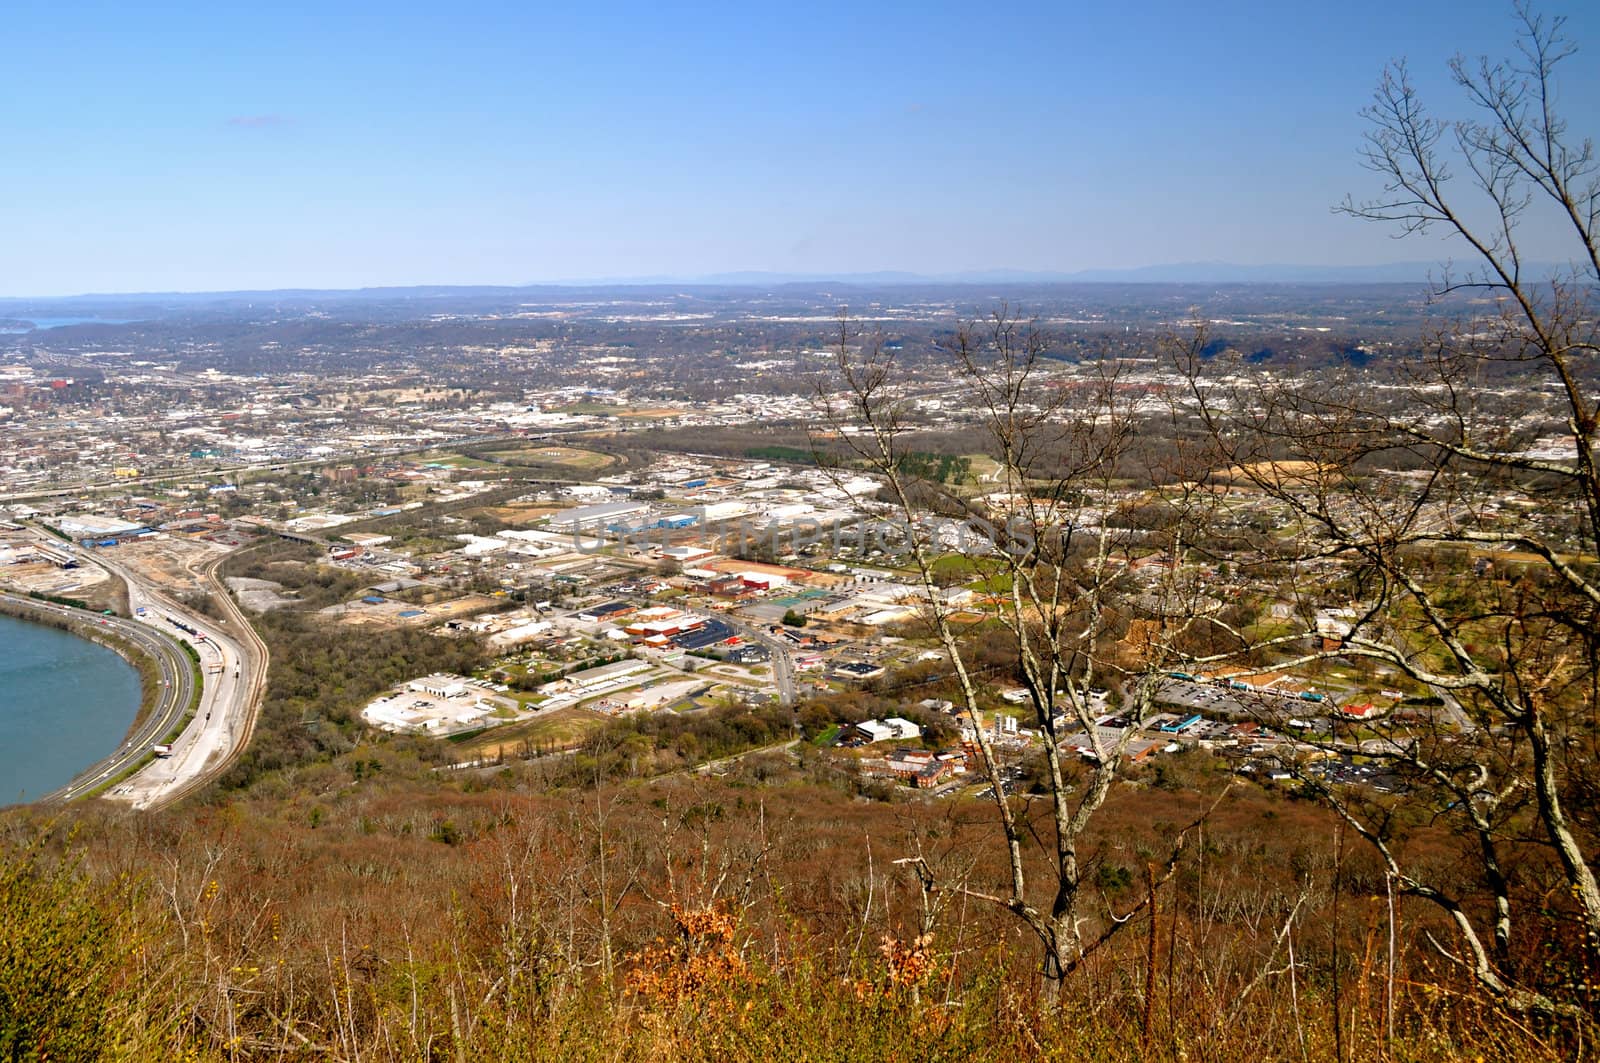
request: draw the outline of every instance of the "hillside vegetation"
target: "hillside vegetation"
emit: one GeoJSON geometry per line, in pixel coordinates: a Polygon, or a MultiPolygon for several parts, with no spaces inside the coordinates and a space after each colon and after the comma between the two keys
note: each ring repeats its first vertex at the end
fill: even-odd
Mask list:
{"type": "MultiPolygon", "coordinates": [[[[1106,920],[1142,899],[1147,867],[1164,859],[1176,835],[1226,789],[1170,886],[1064,986],[1059,1001],[1043,997],[1034,955],[1007,914],[949,889],[925,894],[903,857],[920,852],[946,881],[987,888],[1004,870],[988,842],[993,810],[980,802],[866,801],[820,766],[777,755],[744,762],[722,779],[687,777],[580,786],[558,758],[438,779],[397,743],[330,757],[204,805],[148,816],[102,808],[11,814],[0,847],[0,1054],[12,1059],[1068,1059],[1570,1059],[1577,1030],[1537,1025],[1477,1003],[1422,937],[1443,930],[1426,910],[1402,910],[1391,977],[1382,871],[1363,850],[1344,844],[1328,811],[1291,795],[1234,785],[1206,759],[1192,756],[1120,793],[1095,834],[1096,882],[1106,920]]],[[[1545,943],[1526,943],[1530,966],[1560,961],[1545,943]]]]}

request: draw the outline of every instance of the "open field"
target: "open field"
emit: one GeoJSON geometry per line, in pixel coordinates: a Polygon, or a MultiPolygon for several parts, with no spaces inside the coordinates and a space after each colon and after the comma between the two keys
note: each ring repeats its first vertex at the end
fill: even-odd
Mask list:
{"type": "Polygon", "coordinates": [[[416,460],[426,465],[438,465],[456,469],[489,470],[501,468],[494,463],[460,454],[448,452],[431,452],[417,456],[416,460]]]}
{"type": "Polygon", "coordinates": [[[600,452],[565,446],[554,445],[548,446],[522,448],[495,452],[501,457],[509,461],[543,465],[556,465],[584,472],[598,472],[616,464],[618,460],[615,456],[600,452]]]}
{"type": "Polygon", "coordinates": [[[1322,477],[1336,471],[1334,466],[1311,461],[1295,460],[1260,462],[1242,466],[1234,466],[1214,472],[1212,478],[1222,482],[1244,484],[1263,482],[1278,486],[1289,485],[1308,485],[1316,482],[1322,477]]]}
{"type": "Polygon", "coordinates": [[[203,591],[205,586],[194,575],[193,570],[201,561],[215,556],[220,548],[200,541],[167,537],[130,543],[108,549],[111,559],[126,565],[137,574],[164,588],[174,588],[182,590],[203,591]]]}
{"type": "Polygon", "coordinates": [[[531,523],[543,517],[570,507],[560,504],[513,504],[509,505],[479,507],[460,511],[464,518],[486,517],[514,525],[531,523]]]}
{"type": "Polygon", "coordinates": [[[570,405],[552,408],[552,412],[559,412],[574,415],[606,415],[624,419],[651,419],[680,416],[683,412],[681,408],[660,406],[640,407],[627,407],[595,402],[578,402],[570,405]]]}
{"type": "Polygon", "coordinates": [[[468,616],[500,605],[502,600],[486,595],[471,594],[449,600],[419,604],[397,599],[387,599],[380,603],[353,602],[343,607],[337,607],[340,622],[347,625],[423,626],[468,616]]]}
{"type": "Polygon", "coordinates": [[[682,414],[683,410],[678,408],[661,406],[662,407],[646,407],[626,409],[620,412],[618,416],[623,418],[642,419],[649,419],[678,416],[682,414]]]}
{"type": "Polygon", "coordinates": [[[749,667],[726,663],[705,668],[700,674],[714,676],[725,682],[731,681],[740,685],[762,687],[769,686],[770,668],[763,666],[749,667]]]}
{"type": "Polygon", "coordinates": [[[976,452],[962,455],[970,462],[969,476],[980,483],[989,484],[997,482],[1002,468],[1001,464],[993,458],[985,454],[976,452]]]}
{"type": "Polygon", "coordinates": [[[463,759],[492,758],[500,755],[511,756],[526,748],[553,750],[574,748],[588,736],[606,725],[607,718],[592,711],[580,708],[566,708],[552,711],[528,722],[497,727],[481,736],[462,742],[459,747],[463,759]]]}
{"type": "Polygon", "coordinates": [[[72,569],[62,569],[45,562],[24,562],[0,568],[0,581],[23,592],[98,601],[100,596],[113,590],[108,574],[100,568],[86,564],[72,569]]]}
{"type": "Polygon", "coordinates": [[[399,387],[367,389],[333,393],[323,397],[320,405],[337,407],[362,406],[377,404],[390,405],[459,399],[468,394],[466,388],[436,387],[399,387]]]}

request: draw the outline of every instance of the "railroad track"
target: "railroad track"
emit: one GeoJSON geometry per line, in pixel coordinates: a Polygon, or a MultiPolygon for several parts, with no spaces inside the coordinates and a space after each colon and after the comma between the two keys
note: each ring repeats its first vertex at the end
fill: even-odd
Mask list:
{"type": "Polygon", "coordinates": [[[219,603],[226,616],[226,635],[207,620],[189,615],[172,602],[159,596],[159,589],[105,559],[94,560],[121,576],[169,618],[173,613],[217,632],[213,641],[229,645],[237,652],[239,687],[229,695],[226,678],[219,678],[222,692],[209,706],[203,693],[200,699],[207,716],[189,727],[225,728],[227,747],[190,774],[166,782],[148,780],[147,771],[128,772],[149,758],[152,744],[162,741],[184,718],[196,698],[195,669],[182,644],[170,634],[148,623],[96,614],[2,593],[0,599],[41,615],[66,618],[88,629],[99,627],[116,634],[155,658],[160,669],[163,694],[157,707],[112,754],[78,774],[70,784],[42,797],[41,801],[64,802],[91,795],[112,782],[118,783],[114,796],[134,801],[136,806],[151,809],[169,806],[206,788],[236,762],[253,737],[264,695],[269,657],[268,648],[217,577],[217,570],[228,555],[219,555],[191,570],[219,603]],[[219,710],[225,714],[212,724],[212,713],[219,710]]]}
{"type": "Polygon", "coordinates": [[[206,583],[226,614],[230,632],[245,652],[241,672],[248,681],[244,700],[242,725],[235,734],[233,743],[222,758],[189,780],[170,789],[157,801],[150,803],[149,808],[165,807],[202,790],[232,766],[248,746],[256,727],[265,690],[270,655],[267,647],[217,575],[217,570],[229,555],[222,555],[204,562],[196,573],[206,583]]]}

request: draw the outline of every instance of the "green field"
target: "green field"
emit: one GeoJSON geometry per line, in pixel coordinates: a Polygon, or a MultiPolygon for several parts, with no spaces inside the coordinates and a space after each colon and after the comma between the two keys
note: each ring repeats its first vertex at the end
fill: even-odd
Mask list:
{"type": "Polygon", "coordinates": [[[500,467],[494,463],[455,453],[431,453],[418,456],[415,460],[423,464],[434,464],[456,469],[495,469],[500,467]]]}

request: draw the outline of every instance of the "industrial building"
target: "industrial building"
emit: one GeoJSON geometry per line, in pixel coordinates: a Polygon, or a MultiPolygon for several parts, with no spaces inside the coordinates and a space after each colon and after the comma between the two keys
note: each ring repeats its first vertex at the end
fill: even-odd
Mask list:
{"type": "Polygon", "coordinates": [[[607,526],[624,518],[642,515],[650,509],[646,503],[628,500],[577,507],[557,512],[549,517],[547,526],[557,529],[575,531],[607,526]]]}

